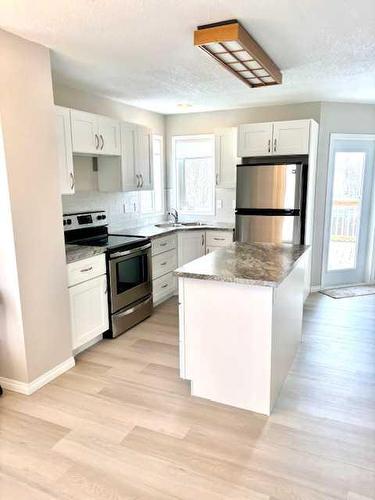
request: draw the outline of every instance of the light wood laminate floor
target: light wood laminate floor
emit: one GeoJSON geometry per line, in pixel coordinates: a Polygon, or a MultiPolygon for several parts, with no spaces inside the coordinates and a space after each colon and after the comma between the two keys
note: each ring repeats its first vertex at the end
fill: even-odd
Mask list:
{"type": "Polygon", "coordinates": [[[375,295],[337,300],[314,293],[306,303],[303,342],[273,414],[269,418],[195,398],[189,397],[189,384],[178,378],[178,340],[176,299],[171,300],[157,308],[152,317],[118,339],[104,341],[78,356],[76,367],[29,397],[7,392],[0,400],[1,428],[0,461],[0,500],[103,499],[165,499],[328,500],[332,499],[361,500],[375,498],[374,411],[375,295]]]}

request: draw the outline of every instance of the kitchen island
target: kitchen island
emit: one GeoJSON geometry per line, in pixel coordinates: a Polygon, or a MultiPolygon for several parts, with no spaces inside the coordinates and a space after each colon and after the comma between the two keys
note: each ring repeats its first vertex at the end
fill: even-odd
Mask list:
{"type": "Polygon", "coordinates": [[[230,247],[223,248],[180,267],[175,273],[179,280],[180,377],[191,381],[191,394],[203,398],[264,414],[269,416],[292,363],[301,338],[305,280],[305,267],[310,249],[302,245],[285,245],[234,243],[230,247]]]}

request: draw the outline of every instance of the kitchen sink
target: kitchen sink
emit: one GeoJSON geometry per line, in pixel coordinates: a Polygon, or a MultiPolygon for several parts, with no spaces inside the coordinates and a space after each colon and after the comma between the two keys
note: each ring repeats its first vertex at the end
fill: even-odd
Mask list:
{"type": "Polygon", "coordinates": [[[168,222],[164,223],[155,224],[156,227],[161,228],[168,228],[195,227],[206,226],[207,224],[200,222],[183,222],[179,223],[168,222]]]}
{"type": "Polygon", "coordinates": [[[184,223],[179,223],[183,226],[189,227],[202,226],[206,226],[207,224],[200,222],[188,222],[184,223]]]}
{"type": "Polygon", "coordinates": [[[166,223],[155,224],[156,227],[163,228],[184,227],[179,223],[168,222],[166,223]]]}

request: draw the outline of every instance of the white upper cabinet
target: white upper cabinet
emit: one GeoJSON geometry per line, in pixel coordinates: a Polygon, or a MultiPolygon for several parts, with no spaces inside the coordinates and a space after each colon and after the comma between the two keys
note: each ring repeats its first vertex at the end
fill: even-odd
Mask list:
{"type": "Polygon", "coordinates": [[[309,150],[310,120],[295,120],[293,121],[275,122],[273,125],[273,154],[283,155],[294,154],[308,154],[309,150]]]}
{"type": "Polygon", "coordinates": [[[96,115],[89,113],[71,109],[72,140],[73,152],[91,154],[97,154],[99,147],[99,139],[97,127],[97,119],[96,115]]]}
{"type": "Polygon", "coordinates": [[[74,176],[71,132],[70,115],[70,110],[66,108],[58,106],[55,106],[56,115],[57,135],[58,165],[60,176],[60,184],[61,194],[73,194],[75,181],[74,176]]]}
{"type": "Polygon", "coordinates": [[[98,158],[98,175],[99,191],[114,192],[144,190],[153,190],[153,177],[152,134],[148,128],[134,124],[123,122],[120,127],[121,131],[121,157],[113,158],[103,156],[98,158]]]}
{"type": "Polygon", "coordinates": [[[136,172],[139,176],[139,189],[148,190],[153,190],[153,167],[152,163],[153,159],[152,154],[152,133],[148,128],[141,126],[137,126],[136,135],[135,160],[136,166],[136,172]]]}
{"type": "Polygon", "coordinates": [[[119,121],[106,117],[102,116],[98,116],[97,119],[98,126],[99,144],[100,153],[108,155],[121,155],[120,129],[120,125],[119,121]]]}
{"type": "Polygon", "coordinates": [[[121,155],[120,136],[120,125],[118,121],[110,118],[77,110],[71,110],[71,119],[72,135],[73,153],[97,155],[121,155]]]}
{"type": "Polygon", "coordinates": [[[308,154],[310,141],[310,128],[312,120],[295,120],[291,121],[275,122],[240,125],[238,131],[238,157],[244,157],[281,155],[304,154],[308,154]]]}
{"type": "Polygon", "coordinates": [[[125,123],[121,123],[121,142],[122,148],[121,155],[122,187],[121,191],[135,191],[140,185],[140,181],[139,174],[136,170],[136,141],[137,125],[123,122],[125,123]]]}
{"type": "Polygon", "coordinates": [[[220,188],[234,188],[236,180],[236,166],[238,162],[237,153],[237,130],[234,126],[229,128],[216,129],[214,130],[215,138],[215,162],[216,186],[220,188]]]}
{"type": "Polygon", "coordinates": [[[238,129],[238,157],[265,156],[271,154],[273,123],[256,123],[250,124],[241,125],[238,129]]]}

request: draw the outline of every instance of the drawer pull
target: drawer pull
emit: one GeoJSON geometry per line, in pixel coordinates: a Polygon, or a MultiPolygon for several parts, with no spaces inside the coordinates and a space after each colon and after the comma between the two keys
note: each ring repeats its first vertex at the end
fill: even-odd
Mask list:
{"type": "Polygon", "coordinates": [[[161,246],[163,247],[167,245],[167,242],[163,242],[165,243],[160,243],[160,247],[161,246]]]}
{"type": "Polygon", "coordinates": [[[161,288],[165,288],[169,286],[168,285],[166,282],[165,284],[161,286],[161,288]]]}
{"type": "Polygon", "coordinates": [[[167,264],[167,262],[164,262],[159,265],[162,266],[163,266],[167,264]]]}
{"type": "Polygon", "coordinates": [[[85,268],[80,270],[80,272],[87,272],[92,270],[94,268],[91,266],[87,268],[85,268]]]}
{"type": "Polygon", "coordinates": [[[213,239],[217,241],[225,241],[225,238],[221,238],[215,237],[213,239]]]}

